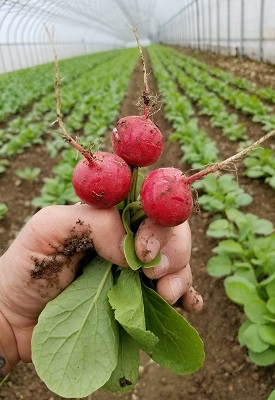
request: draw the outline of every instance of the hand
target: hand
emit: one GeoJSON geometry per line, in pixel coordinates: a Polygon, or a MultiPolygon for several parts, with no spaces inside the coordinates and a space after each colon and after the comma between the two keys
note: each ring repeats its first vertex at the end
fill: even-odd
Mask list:
{"type": "MultiPolygon", "coordinates": [[[[94,249],[100,256],[113,263],[122,266],[127,267],[122,248],[125,233],[119,213],[115,208],[104,210],[96,209],[84,204],[77,204],[72,206],[52,206],[44,208],[31,218],[8,249],[0,259],[0,324],[3,331],[9,333],[8,345],[11,346],[11,342],[16,343],[16,348],[10,357],[10,364],[15,365],[20,359],[26,362],[31,362],[31,336],[39,315],[47,303],[54,298],[74,280],[82,260],[88,250],[94,249]]],[[[158,279],[158,292],[171,304],[175,303],[179,298],[184,307],[188,310],[201,308],[202,302],[201,297],[191,287],[192,277],[189,263],[191,244],[190,230],[187,223],[175,228],[163,228],[146,219],[139,228],[136,237],[136,252],[140,259],[147,262],[156,255],[159,250],[162,254],[162,260],[159,266],[143,271],[149,278],[158,279]]],[[[0,343],[0,358],[1,356],[1,341],[0,343]]]]}

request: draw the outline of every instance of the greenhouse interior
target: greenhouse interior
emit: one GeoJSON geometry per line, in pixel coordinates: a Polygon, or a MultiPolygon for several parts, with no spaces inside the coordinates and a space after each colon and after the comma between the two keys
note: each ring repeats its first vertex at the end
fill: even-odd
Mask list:
{"type": "Polygon", "coordinates": [[[275,5],[273,0],[16,0],[0,0],[0,374],[0,400],[275,400],[275,49],[275,5]]]}

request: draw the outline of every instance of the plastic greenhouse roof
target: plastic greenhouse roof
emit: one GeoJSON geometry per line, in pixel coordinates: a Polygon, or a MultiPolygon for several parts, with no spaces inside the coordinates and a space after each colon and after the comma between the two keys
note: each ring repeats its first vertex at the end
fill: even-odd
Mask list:
{"type": "Polygon", "coordinates": [[[55,38],[57,42],[83,41],[93,43],[108,44],[109,47],[121,47],[130,46],[134,41],[133,33],[127,24],[137,28],[141,40],[157,42],[164,31],[170,28],[174,18],[194,1],[191,0],[66,0],[1,0],[0,5],[0,42],[8,44],[23,43],[41,43],[48,40],[45,26],[55,32],[55,38]]]}

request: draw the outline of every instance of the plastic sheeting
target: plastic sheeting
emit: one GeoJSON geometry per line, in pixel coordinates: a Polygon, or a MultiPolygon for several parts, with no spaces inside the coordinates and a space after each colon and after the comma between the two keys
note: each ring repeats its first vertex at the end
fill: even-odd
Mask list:
{"type": "Polygon", "coordinates": [[[53,60],[46,27],[54,36],[59,58],[63,58],[116,48],[122,48],[135,45],[134,35],[129,26],[137,27],[140,38],[144,44],[160,42],[170,44],[177,44],[242,56],[246,55],[275,62],[274,46],[275,42],[275,7],[274,0],[77,0],[0,0],[0,72],[22,68],[53,60]]]}

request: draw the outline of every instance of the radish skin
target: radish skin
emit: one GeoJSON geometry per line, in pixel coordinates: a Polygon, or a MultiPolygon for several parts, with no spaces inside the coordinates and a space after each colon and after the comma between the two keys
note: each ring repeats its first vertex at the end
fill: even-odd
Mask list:
{"type": "Polygon", "coordinates": [[[140,199],[143,210],[148,217],[162,226],[176,226],[187,220],[192,211],[193,205],[192,193],[189,186],[185,181],[185,177],[181,170],[174,168],[160,168],[155,170],[154,170],[147,176],[143,182],[140,193],[140,199]]]}
{"type": "Polygon", "coordinates": [[[128,165],[121,158],[114,154],[106,152],[95,152],[91,161],[84,157],[79,161],[74,170],[72,178],[72,184],[76,194],[84,202],[98,208],[109,208],[116,205],[125,199],[131,188],[131,171],[128,165]]]}
{"type": "Polygon", "coordinates": [[[160,131],[152,121],[144,116],[128,116],[119,120],[117,124],[117,128],[114,129],[112,133],[112,144],[115,153],[126,161],[130,165],[138,167],[143,167],[153,165],[159,158],[163,149],[163,137],[160,131]]]}

